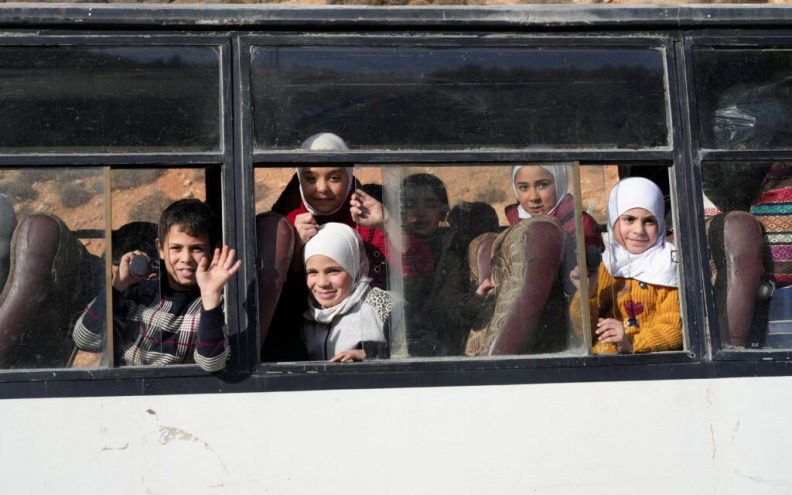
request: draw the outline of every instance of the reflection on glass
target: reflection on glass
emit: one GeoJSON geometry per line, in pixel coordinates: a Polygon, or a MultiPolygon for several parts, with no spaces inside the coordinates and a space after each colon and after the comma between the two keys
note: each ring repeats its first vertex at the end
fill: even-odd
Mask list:
{"type": "Polygon", "coordinates": [[[633,148],[664,147],[668,145],[663,55],[662,50],[633,48],[441,48],[255,47],[252,53],[252,90],[256,149],[296,149],[312,133],[328,130],[343,136],[352,149],[438,149],[443,148],[542,147],[633,148]]]}
{"type": "Polygon", "coordinates": [[[0,130],[0,150],[13,153],[33,149],[37,152],[86,152],[219,151],[221,131],[219,52],[213,47],[182,46],[176,47],[150,46],[7,46],[0,49],[0,99],[4,109],[13,109],[4,113],[4,124],[0,130]]]}
{"type": "MultiPolygon", "coordinates": [[[[397,189],[405,236],[420,244],[426,252],[414,251],[423,260],[431,261],[432,271],[421,277],[402,277],[405,301],[406,345],[409,356],[416,357],[505,355],[579,352],[579,345],[573,335],[568,309],[573,293],[568,275],[576,264],[576,249],[571,235],[547,213],[567,196],[567,183],[559,184],[558,202],[553,175],[549,180],[552,204],[547,209],[508,226],[512,200],[517,198],[510,167],[448,167],[420,168],[390,169],[399,172],[396,180],[386,184],[386,189],[397,189]]],[[[416,264],[418,260],[406,258],[404,264],[416,264]]]]}
{"type": "Polygon", "coordinates": [[[792,70],[792,49],[720,49],[700,48],[693,51],[693,61],[696,97],[699,116],[699,125],[702,147],[714,149],[764,149],[787,148],[792,140],[792,106],[790,70],[792,70]]]}
{"type": "Polygon", "coordinates": [[[82,169],[32,169],[0,170],[0,283],[4,286],[0,304],[0,368],[53,368],[75,366],[98,366],[101,360],[101,345],[96,350],[99,354],[95,356],[78,352],[70,336],[76,318],[99,290],[104,289],[104,240],[92,238],[95,232],[103,232],[105,227],[104,208],[104,174],[102,168],[82,169]]]}
{"type": "Polygon", "coordinates": [[[738,163],[703,163],[702,170],[703,193],[714,205],[716,209],[707,221],[707,229],[714,296],[721,344],[728,347],[749,348],[788,348],[792,347],[792,267],[792,165],[785,163],[756,162],[738,163]]]}

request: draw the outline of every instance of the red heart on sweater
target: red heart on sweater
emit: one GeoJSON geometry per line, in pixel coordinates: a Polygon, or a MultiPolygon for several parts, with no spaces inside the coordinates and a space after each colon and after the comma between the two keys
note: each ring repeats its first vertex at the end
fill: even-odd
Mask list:
{"type": "Polygon", "coordinates": [[[640,302],[636,303],[628,300],[625,304],[625,310],[629,318],[635,318],[642,313],[644,309],[644,305],[640,302]]]}

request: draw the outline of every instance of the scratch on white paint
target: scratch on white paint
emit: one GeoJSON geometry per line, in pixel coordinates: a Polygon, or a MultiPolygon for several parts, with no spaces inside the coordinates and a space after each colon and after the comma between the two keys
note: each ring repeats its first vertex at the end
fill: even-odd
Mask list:
{"type": "Polygon", "coordinates": [[[127,442],[127,443],[120,447],[114,447],[106,446],[101,449],[100,452],[109,451],[122,450],[126,450],[129,446],[129,442],[127,442]]]}
{"type": "Polygon", "coordinates": [[[710,427],[712,446],[712,459],[715,460],[717,451],[715,440],[714,428],[713,427],[711,423],[710,422],[709,429],[710,427]]]}
{"type": "Polygon", "coordinates": [[[748,474],[742,471],[738,468],[734,468],[733,473],[737,476],[749,480],[755,484],[769,485],[775,487],[784,488],[788,488],[792,486],[788,481],[779,479],[772,479],[761,476],[748,474]]]}
{"type": "Polygon", "coordinates": [[[222,466],[227,475],[230,475],[226,465],[220,457],[211,447],[208,443],[188,432],[179,428],[164,426],[159,427],[160,434],[159,443],[162,445],[166,445],[173,441],[181,441],[198,443],[215,456],[222,466]]]}
{"type": "Polygon", "coordinates": [[[731,437],[732,445],[734,444],[737,435],[739,431],[741,425],[741,421],[738,420],[735,425],[735,426],[732,431],[731,437]]]}

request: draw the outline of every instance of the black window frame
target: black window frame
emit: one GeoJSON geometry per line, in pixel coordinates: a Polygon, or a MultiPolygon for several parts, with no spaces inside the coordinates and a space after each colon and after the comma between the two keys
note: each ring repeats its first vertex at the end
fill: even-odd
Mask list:
{"type": "MultiPolygon", "coordinates": [[[[701,159],[747,158],[744,152],[701,151],[696,138],[696,108],[692,97],[691,46],[708,39],[733,41],[735,32],[762,38],[792,19],[792,9],[693,7],[598,8],[582,6],[543,6],[377,9],[351,8],[305,8],[269,5],[212,8],[114,5],[97,7],[29,5],[0,8],[0,43],[19,43],[24,39],[97,44],[127,41],[132,43],[205,44],[209,40],[221,47],[223,148],[221,153],[173,154],[49,154],[0,155],[0,167],[90,166],[101,165],[138,167],[219,165],[226,194],[222,195],[225,240],[237,248],[246,264],[228,288],[226,307],[232,342],[232,358],[227,372],[214,377],[193,366],[0,371],[0,397],[97,396],[447,386],[459,386],[789,375],[789,352],[722,351],[712,345],[713,307],[709,284],[701,198],[701,159]],[[335,365],[324,363],[259,363],[254,259],[255,255],[254,204],[240,200],[254,194],[253,165],[292,166],[298,163],[381,164],[385,166],[464,163],[492,166],[526,161],[567,160],[601,164],[673,163],[672,187],[675,195],[678,236],[687,240],[679,247],[684,276],[684,326],[687,337],[686,351],[631,356],[539,358],[527,356],[486,359],[434,359],[335,365]],[[664,46],[668,90],[669,148],[665,150],[519,150],[427,152],[422,151],[310,153],[295,151],[254,152],[249,89],[249,47],[252,39],[285,39],[300,33],[360,40],[382,37],[440,39],[454,32],[462,38],[518,44],[527,39],[563,45],[574,39],[583,46],[592,40],[620,40],[624,43],[650,42],[664,46]],[[680,211],[697,212],[691,216],[681,216],[680,211]]],[[[792,150],[752,153],[752,159],[791,159],[792,150]]]]}

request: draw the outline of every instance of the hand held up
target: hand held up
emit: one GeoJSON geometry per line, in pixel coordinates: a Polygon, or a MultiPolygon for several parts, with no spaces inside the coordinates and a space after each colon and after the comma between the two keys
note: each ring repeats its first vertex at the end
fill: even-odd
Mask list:
{"type": "Polygon", "coordinates": [[[220,304],[222,291],[228,281],[241,267],[242,261],[238,260],[234,263],[235,255],[235,249],[230,249],[227,245],[222,247],[222,251],[219,247],[215,249],[211,264],[206,257],[202,258],[198,265],[196,272],[196,281],[201,293],[203,304],[205,310],[210,310],[216,307],[220,304]]]}
{"type": "Polygon", "coordinates": [[[350,202],[350,212],[354,221],[362,226],[383,230],[384,225],[389,219],[387,214],[381,202],[372,197],[362,190],[358,189],[352,196],[350,202]]]}

